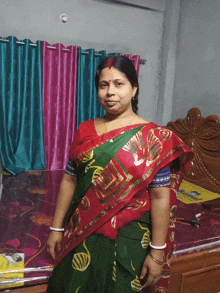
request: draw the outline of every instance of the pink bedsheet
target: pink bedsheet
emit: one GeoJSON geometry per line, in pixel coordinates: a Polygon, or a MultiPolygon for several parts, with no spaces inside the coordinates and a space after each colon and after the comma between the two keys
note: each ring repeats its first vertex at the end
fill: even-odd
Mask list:
{"type": "MultiPolygon", "coordinates": [[[[2,197],[0,203],[0,254],[20,253],[24,253],[24,279],[17,278],[0,282],[0,288],[8,283],[15,287],[24,282],[24,285],[47,283],[53,269],[53,262],[46,250],[46,244],[49,233],[49,227],[51,223],[54,212],[56,199],[60,184],[64,171],[60,170],[57,171],[31,171],[22,173],[14,177],[3,178],[3,188],[2,197]]],[[[4,270],[2,267],[0,274],[2,274],[4,270]]]]}
{"type": "MultiPolygon", "coordinates": [[[[51,171],[31,171],[22,173],[16,176],[6,177],[3,178],[3,188],[2,197],[0,203],[0,254],[11,253],[24,253],[24,278],[7,281],[14,287],[18,286],[22,281],[26,285],[47,283],[48,279],[52,272],[54,262],[46,251],[46,244],[49,233],[49,227],[51,223],[55,208],[55,204],[57,195],[64,170],[59,170],[51,171]]],[[[220,198],[215,200],[206,202],[206,208],[199,204],[191,204],[189,205],[178,202],[177,213],[174,257],[203,250],[209,250],[220,246],[220,198]],[[196,227],[191,226],[191,224],[179,221],[182,219],[190,221],[196,219],[195,215],[201,213],[200,226],[196,227]]],[[[3,283],[0,281],[0,291],[3,283]]]]}
{"type": "Polygon", "coordinates": [[[214,249],[220,247],[220,198],[217,199],[195,204],[185,204],[178,201],[178,204],[176,216],[176,221],[175,246],[175,250],[173,254],[174,257],[201,251],[214,249]],[[184,222],[180,220],[192,221],[192,220],[199,219],[200,226],[194,227],[189,223],[184,222]],[[201,214],[200,218],[195,216],[201,214]]]}

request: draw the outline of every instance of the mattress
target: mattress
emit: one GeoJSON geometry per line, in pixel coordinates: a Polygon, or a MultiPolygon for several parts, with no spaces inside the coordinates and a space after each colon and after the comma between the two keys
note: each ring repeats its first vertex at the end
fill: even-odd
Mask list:
{"type": "MultiPolygon", "coordinates": [[[[62,177],[65,170],[55,170],[53,171],[30,171],[24,172],[16,176],[3,176],[3,184],[2,197],[0,203],[0,289],[47,283],[50,276],[53,270],[54,262],[46,250],[46,244],[55,208],[56,199],[62,177]]],[[[177,200],[176,227],[173,257],[216,248],[220,246],[220,198],[218,197],[212,200],[206,200],[188,204],[177,200]],[[199,225],[191,225],[195,219],[199,225]]],[[[191,186],[194,195],[196,186],[191,186]]],[[[180,186],[180,190],[183,190],[183,186],[180,186]]]]}
{"type": "Polygon", "coordinates": [[[177,198],[176,227],[173,256],[175,257],[201,251],[214,249],[220,247],[220,194],[214,193],[198,186],[192,183],[186,185],[184,181],[180,186],[177,198]],[[189,200],[186,199],[189,194],[189,200]]]}
{"type": "Polygon", "coordinates": [[[0,289],[27,285],[47,283],[53,269],[54,262],[50,257],[46,250],[46,244],[49,233],[49,227],[51,224],[55,208],[56,199],[60,184],[64,171],[62,170],[54,171],[34,171],[24,172],[16,176],[11,176],[7,178],[3,177],[3,187],[0,205],[0,289]]]}

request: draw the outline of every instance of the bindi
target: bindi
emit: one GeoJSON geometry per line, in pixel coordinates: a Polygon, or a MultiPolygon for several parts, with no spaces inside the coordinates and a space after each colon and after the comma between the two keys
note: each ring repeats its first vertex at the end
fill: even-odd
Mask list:
{"type": "Polygon", "coordinates": [[[108,81],[111,82],[111,80],[108,81]]]}

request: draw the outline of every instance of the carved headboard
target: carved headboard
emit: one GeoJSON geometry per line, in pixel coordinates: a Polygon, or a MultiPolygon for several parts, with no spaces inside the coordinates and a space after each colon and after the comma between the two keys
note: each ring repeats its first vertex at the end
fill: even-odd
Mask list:
{"type": "Polygon", "coordinates": [[[185,177],[185,179],[196,184],[200,186],[208,189],[215,192],[220,193],[220,128],[219,117],[216,115],[212,115],[205,118],[201,116],[201,111],[197,108],[193,108],[188,111],[186,119],[178,119],[174,122],[172,121],[167,124],[167,128],[173,131],[178,137],[182,139],[185,143],[194,153],[194,157],[189,168],[185,177]]]}

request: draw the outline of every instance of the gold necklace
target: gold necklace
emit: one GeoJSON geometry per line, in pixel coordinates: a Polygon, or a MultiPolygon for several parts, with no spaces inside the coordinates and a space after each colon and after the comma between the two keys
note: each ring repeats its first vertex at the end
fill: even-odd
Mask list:
{"type": "MultiPolygon", "coordinates": [[[[107,126],[104,120],[104,124],[107,132],[110,138],[110,140],[108,141],[113,142],[113,139],[110,134],[107,128],[107,126]]],[[[123,131],[126,126],[130,125],[134,118],[134,116],[129,123],[129,124],[124,126],[122,130],[121,129],[120,133],[121,135],[123,131]]],[[[104,116],[106,118],[107,118],[105,114],[104,116]]]]}

